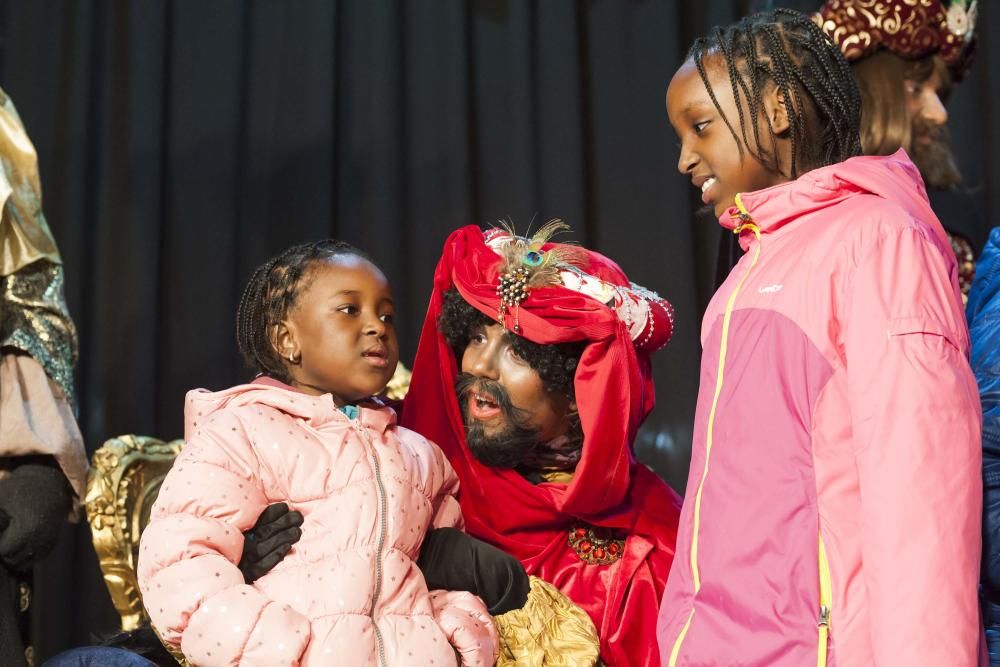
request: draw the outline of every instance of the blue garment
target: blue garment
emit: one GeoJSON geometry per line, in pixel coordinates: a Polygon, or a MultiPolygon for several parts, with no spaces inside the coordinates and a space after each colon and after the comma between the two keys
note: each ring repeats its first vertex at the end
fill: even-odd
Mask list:
{"type": "Polygon", "coordinates": [[[982,588],[987,641],[992,667],[1000,667],[1000,226],[992,230],[989,240],[979,261],[967,308],[967,316],[972,344],[971,364],[978,383],[983,413],[983,480],[984,486],[982,588]]]}
{"type": "Polygon", "coordinates": [[[45,662],[43,667],[157,667],[154,663],[139,655],[123,649],[99,646],[92,646],[73,649],[59,654],[45,662]]]}

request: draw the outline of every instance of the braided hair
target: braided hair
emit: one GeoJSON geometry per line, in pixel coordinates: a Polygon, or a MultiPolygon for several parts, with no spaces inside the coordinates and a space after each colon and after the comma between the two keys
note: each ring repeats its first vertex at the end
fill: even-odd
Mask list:
{"type": "Polygon", "coordinates": [[[274,334],[278,325],[294,307],[299,296],[308,284],[308,273],[314,263],[340,256],[354,256],[372,262],[366,254],[346,242],[330,239],[294,245],[267,261],[255,270],[241,297],[236,316],[236,337],[239,350],[247,364],[257,372],[271,376],[287,384],[291,379],[286,366],[275,348],[274,334]]]}
{"type": "Polygon", "coordinates": [[[811,19],[795,10],[779,8],[748,16],[727,27],[718,27],[709,35],[696,40],[689,52],[709,95],[739,147],[741,157],[745,146],[755,160],[780,173],[776,155],[761,146],[759,118],[763,114],[770,134],[771,146],[775,145],[776,135],[770,119],[764,111],[763,101],[766,88],[773,83],[784,101],[789,123],[791,146],[790,178],[794,179],[806,171],[838,162],[861,154],[859,131],[861,119],[861,97],[850,66],[839,49],[811,19]],[[704,63],[705,56],[720,56],[725,60],[739,117],[740,140],[732,123],[725,115],[709,82],[704,63]],[[752,143],[748,138],[748,124],[753,136],[752,143]]]}

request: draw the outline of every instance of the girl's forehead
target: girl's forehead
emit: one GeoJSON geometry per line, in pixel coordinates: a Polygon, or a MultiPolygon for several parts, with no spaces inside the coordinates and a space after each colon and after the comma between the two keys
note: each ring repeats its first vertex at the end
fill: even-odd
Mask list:
{"type": "Polygon", "coordinates": [[[367,259],[353,255],[338,255],[333,257],[317,260],[311,268],[313,283],[321,282],[327,285],[345,283],[353,283],[368,287],[389,290],[388,280],[380,269],[367,259]]]}
{"type": "MultiPolygon", "coordinates": [[[[692,59],[687,59],[677,71],[671,81],[667,91],[667,103],[671,113],[684,113],[693,108],[699,108],[703,105],[712,105],[711,97],[708,93],[696,64],[692,59]]],[[[707,60],[705,64],[707,77],[714,87],[719,85],[718,78],[718,69],[709,70],[707,60]]]]}

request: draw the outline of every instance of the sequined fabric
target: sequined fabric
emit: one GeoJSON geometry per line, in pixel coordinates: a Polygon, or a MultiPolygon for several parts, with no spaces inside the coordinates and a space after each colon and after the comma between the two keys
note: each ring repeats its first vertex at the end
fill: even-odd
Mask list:
{"type": "Polygon", "coordinates": [[[954,0],[947,2],[940,0],[827,0],[814,18],[827,35],[837,44],[849,61],[859,60],[883,47],[904,58],[915,59],[938,53],[959,79],[970,66],[974,48],[974,30],[978,12],[977,3],[964,0],[954,0]]]}
{"type": "Polygon", "coordinates": [[[73,366],[77,357],[77,341],[75,327],[69,315],[63,294],[63,266],[46,261],[38,261],[0,279],[0,347],[12,347],[27,353],[40,363],[50,378],[56,382],[72,405],[76,405],[73,384],[73,366]]]}
{"type": "Polygon", "coordinates": [[[975,256],[973,248],[970,242],[962,236],[949,231],[947,233],[952,249],[956,256],[958,264],[958,280],[960,289],[962,294],[963,302],[967,302],[976,271],[975,256]]]}

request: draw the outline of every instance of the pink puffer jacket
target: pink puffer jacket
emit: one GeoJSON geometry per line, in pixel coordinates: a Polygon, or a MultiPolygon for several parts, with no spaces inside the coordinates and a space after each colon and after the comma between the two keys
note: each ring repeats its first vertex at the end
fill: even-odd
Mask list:
{"type": "Polygon", "coordinates": [[[221,392],[191,391],[186,398],[186,445],[164,483],[142,538],[138,572],[144,603],[161,637],[197,665],[456,665],[456,649],[466,665],[492,665],[496,656],[496,634],[483,602],[469,593],[429,591],[414,561],[429,527],[462,526],[457,478],[440,449],[422,437],[397,425],[392,409],[362,407],[356,420],[348,419],[327,396],[307,396],[273,380],[261,379],[221,392]],[[244,535],[267,505],[282,501],[303,514],[302,538],[273,570],[250,586],[246,584],[238,567],[244,535]]]}

